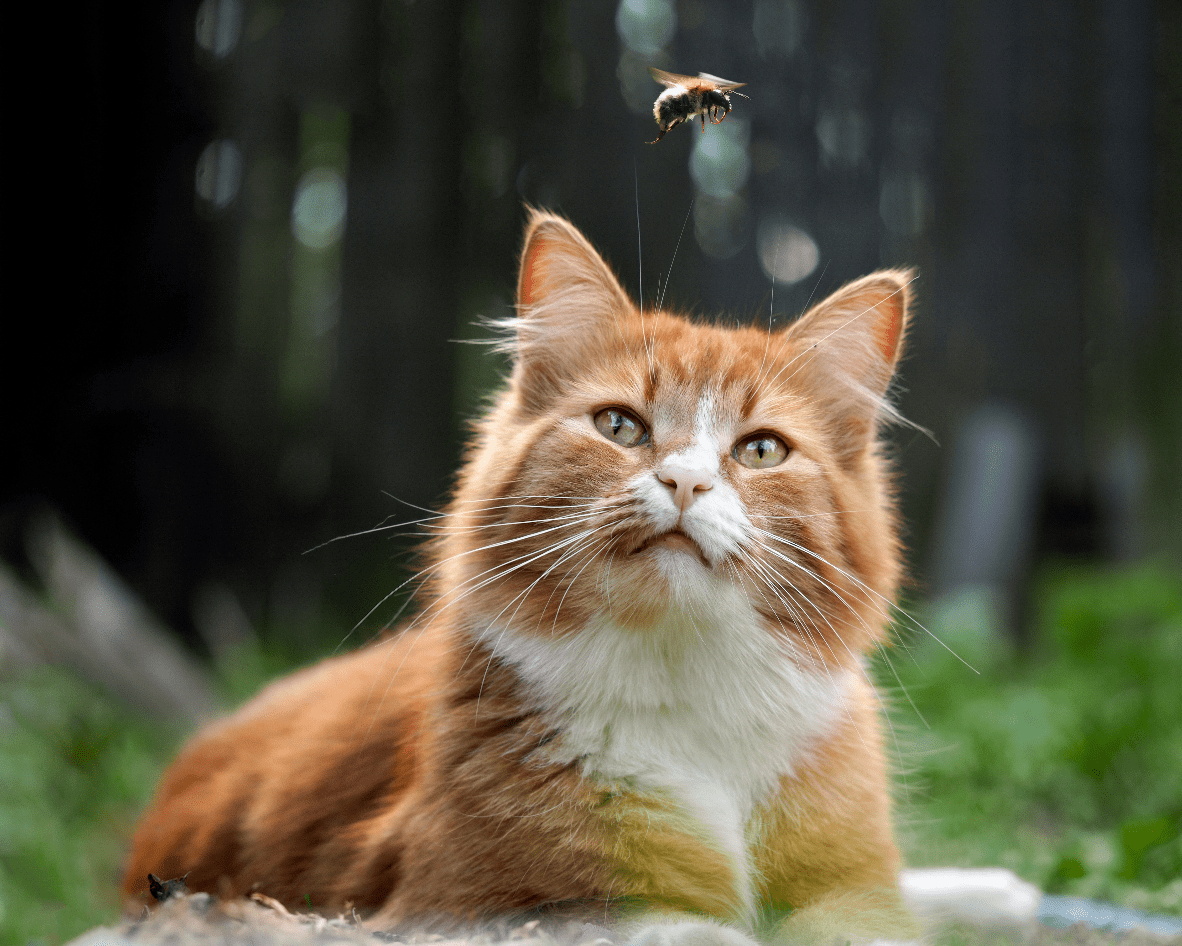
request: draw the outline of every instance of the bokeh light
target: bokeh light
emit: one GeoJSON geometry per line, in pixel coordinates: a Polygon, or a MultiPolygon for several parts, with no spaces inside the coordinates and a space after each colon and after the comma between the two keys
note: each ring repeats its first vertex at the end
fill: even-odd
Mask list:
{"type": "Polygon", "coordinates": [[[677,27],[677,15],[673,5],[667,0],[621,0],[616,14],[616,28],[621,39],[630,50],[642,56],[652,57],[659,53],[673,37],[677,27]]]}
{"type": "Polygon", "coordinates": [[[855,167],[863,161],[870,141],[870,127],[866,116],[861,110],[853,108],[830,108],[819,113],[815,128],[815,132],[826,163],[850,167],[855,167]]]}
{"type": "Polygon", "coordinates": [[[229,139],[220,139],[212,142],[204,149],[198,160],[195,175],[195,189],[199,198],[214,209],[220,210],[228,206],[235,198],[240,188],[243,174],[243,160],[241,152],[236,143],[229,139]]]}
{"type": "Polygon", "coordinates": [[[750,215],[747,203],[741,196],[732,194],[721,198],[708,195],[699,195],[693,207],[695,237],[701,250],[708,256],[717,259],[731,259],[747,244],[750,230],[750,215]]]}
{"type": "Polygon", "coordinates": [[[882,180],[879,203],[880,215],[886,227],[897,235],[911,237],[919,235],[925,228],[930,209],[930,199],[927,184],[923,177],[917,174],[886,173],[882,180]]]}
{"type": "Polygon", "coordinates": [[[702,194],[722,200],[732,197],[745,186],[749,177],[751,164],[748,149],[750,134],[750,125],[745,119],[727,118],[721,124],[707,128],[708,133],[695,135],[695,145],[690,158],[690,171],[697,188],[702,194]]]}
{"type": "Polygon", "coordinates": [[[757,252],[765,275],[775,283],[792,284],[803,280],[815,271],[820,259],[820,249],[812,236],[780,214],[771,214],[760,219],[757,231],[757,252]]]}
{"type": "Polygon", "coordinates": [[[243,12],[240,0],[204,0],[199,7],[196,16],[195,25],[196,41],[199,47],[219,59],[227,57],[238,44],[242,30],[243,12]]]}
{"type": "Polygon", "coordinates": [[[295,236],[303,245],[311,249],[324,249],[336,243],[342,236],[346,218],[347,194],[345,182],[341,174],[333,168],[319,167],[308,171],[301,179],[297,186],[292,208],[292,229],[295,236]]]}

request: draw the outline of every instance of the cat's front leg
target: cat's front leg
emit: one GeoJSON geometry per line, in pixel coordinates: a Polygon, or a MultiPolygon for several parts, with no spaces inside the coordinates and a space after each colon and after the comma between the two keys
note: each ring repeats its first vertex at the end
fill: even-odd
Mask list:
{"type": "Polygon", "coordinates": [[[619,931],[621,940],[631,946],[757,946],[756,941],[747,933],[733,926],[697,915],[678,911],[658,912],[648,912],[620,925],[619,931]]]}

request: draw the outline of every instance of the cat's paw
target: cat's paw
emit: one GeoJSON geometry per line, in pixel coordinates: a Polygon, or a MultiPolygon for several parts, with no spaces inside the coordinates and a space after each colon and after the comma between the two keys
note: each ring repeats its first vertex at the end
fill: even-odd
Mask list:
{"type": "Polygon", "coordinates": [[[628,946],[757,946],[750,936],[732,927],[706,920],[684,920],[686,921],[652,923],[637,930],[628,940],[628,946]]]}
{"type": "Polygon", "coordinates": [[[891,888],[833,891],[792,912],[773,930],[770,940],[775,946],[847,946],[921,946],[917,939],[922,930],[904,905],[898,891],[891,888]]]}

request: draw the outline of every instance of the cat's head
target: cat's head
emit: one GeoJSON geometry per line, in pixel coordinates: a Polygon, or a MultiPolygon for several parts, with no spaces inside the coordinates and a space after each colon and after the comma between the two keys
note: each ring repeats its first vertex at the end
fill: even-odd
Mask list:
{"type": "Polygon", "coordinates": [[[514,366],[508,385],[483,420],[463,468],[443,540],[436,547],[437,597],[434,605],[533,635],[564,635],[606,618],[640,634],[675,612],[706,624],[744,607],[759,614],[761,625],[826,665],[847,665],[883,634],[899,577],[899,551],[889,478],[876,438],[907,323],[911,273],[885,270],[849,284],[784,328],[714,326],[636,307],[604,260],[572,224],[547,212],[530,214],[518,281],[518,313],[508,330],[514,366]]]}

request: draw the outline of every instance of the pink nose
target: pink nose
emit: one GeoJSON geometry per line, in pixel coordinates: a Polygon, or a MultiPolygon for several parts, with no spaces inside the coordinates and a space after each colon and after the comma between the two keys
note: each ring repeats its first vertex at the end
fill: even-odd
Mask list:
{"type": "Polygon", "coordinates": [[[712,486],[713,477],[704,470],[691,470],[680,466],[666,465],[657,473],[659,481],[673,488],[675,504],[681,513],[685,513],[697,497],[697,492],[709,490],[712,486]]]}

